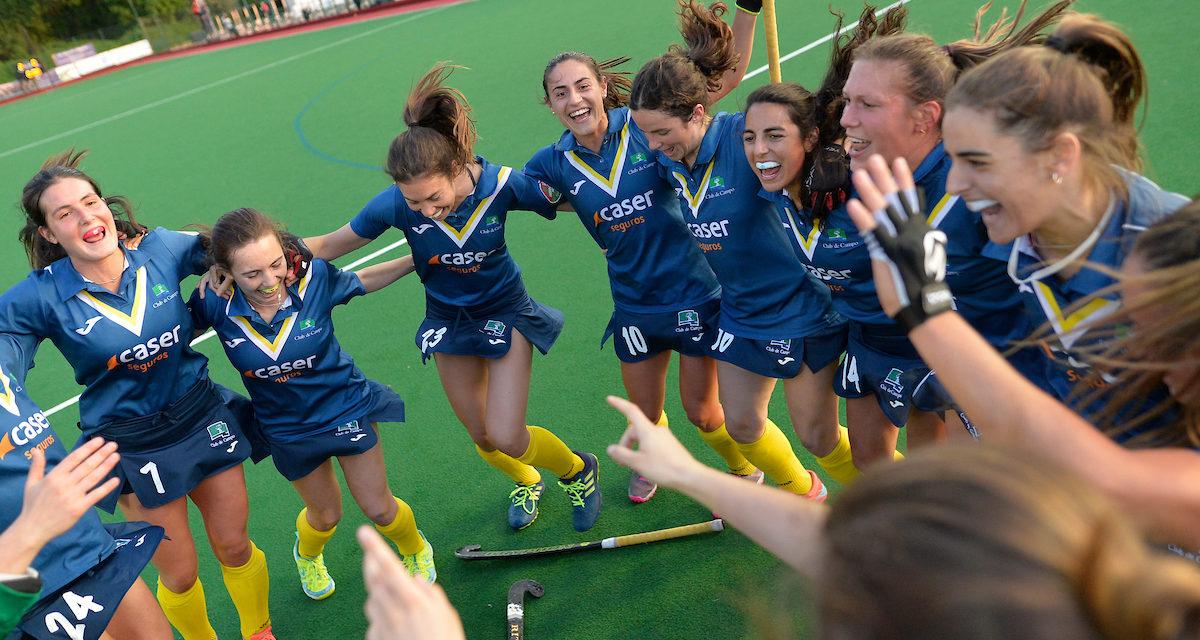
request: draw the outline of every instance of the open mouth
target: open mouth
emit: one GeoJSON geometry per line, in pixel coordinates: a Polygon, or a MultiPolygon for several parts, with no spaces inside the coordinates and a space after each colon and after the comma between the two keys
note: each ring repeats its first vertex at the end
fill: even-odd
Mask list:
{"type": "Polygon", "coordinates": [[[871,144],[869,140],[848,136],[847,139],[848,145],[847,154],[854,158],[860,157],[867,153],[868,149],[871,144]]]}
{"type": "Polygon", "coordinates": [[[772,181],[779,177],[781,171],[781,167],[780,163],[773,161],[768,161],[764,162],[756,162],[755,167],[759,173],[761,181],[766,182],[772,181]]]}
{"type": "Polygon", "coordinates": [[[1002,208],[997,201],[990,199],[977,199],[973,200],[964,200],[965,206],[971,211],[980,215],[983,222],[987,225],[994,221],[1000,215],[1002,208]]]}
{"type": "Polygon", "coordinates": [[[85,243],[93,244],[102,241],[106,236],[106,229],[102,226],[98,226],[89,230],[83,234],[82,239],[85,243]]]}
{"type": "Polygon", "coordinates": [[[568,114],[568,118],[574,123],[578,124],[583,122],[589,118],[592,112],[591,107],[584,107],[571,112],[568,114]]]}

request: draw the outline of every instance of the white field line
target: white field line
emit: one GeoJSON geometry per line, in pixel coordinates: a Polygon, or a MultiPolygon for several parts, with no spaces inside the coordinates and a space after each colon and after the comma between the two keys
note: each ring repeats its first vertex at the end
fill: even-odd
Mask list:
{"type": "Polygon", "coordinates": [[[403,19],[362,32],[249,70],[196,87],[180,93],[157,100],[27,144],[0,152],[0,159],[14,154],[122,119],[156,107],[171,103],[198,93],[248,77],[276,67],[374,34],[442,11],[455,5],[446,5],[415,14],[403,19]]]}
{"type": "MultiPolygon", "coordinates": [[[[380,256],[406,244],[407,239],[401,239],[388,245],[365,256],[358,258],[342,268],[343,270],[354,271],[358,267],[380,256]]],[[[50,416],[73,405],[79,401],[81,396],[77,395],[56,405],[48,410],[44,411],[44,415],[50,416]]],[[[191,342],[192,347],[215,336],[214,331],[210,329],[191,342]]]]}
{"type": "MultiPolygon", "coordinates": [[[[847,25],[844,25],[841,32],[833,32],[785,55],[780,58],[780,64],[785,62],[825,43],[828,42],[842,32],[847,32],[855,28],[859,23],[859,21],[855,21],[847,25]]],[[[876,11],[876,16],[879,17],[884,15],[896,7],[912,2],[914,0],[901,0],[876,11]]],[[[770,65],[764,65],[746,73],[742,80],[749,79],[768,71],[770,65]]]]}

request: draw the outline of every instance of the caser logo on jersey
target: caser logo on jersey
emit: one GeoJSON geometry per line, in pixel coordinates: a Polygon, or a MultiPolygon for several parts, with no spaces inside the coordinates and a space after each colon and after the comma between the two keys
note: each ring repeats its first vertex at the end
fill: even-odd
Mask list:
{"type": "Polygon", "coordinates": [[[594,222],[598,227],[602,221],[610,222],[650,208],[653,204],[652,199],[653,189],[631,198],[627,198],[602,208],[594,214],[594,222]]]}
{"type": "Polygon", "coordinates": [[[316,355],[305,358],[253,370],[247,370],[242,374],[248,378],[268,379],[313,368],[316,355]]]}
{"type": "Polygon", "coordinates": [[[176,325],[173,329],[157,337],[151,338],[145,342],[138,344],[115,355],[111,356],[107,363],[107,367],[110,371],[122,364],[126,365],[129,369],[145,373],[158,362],[167,358],[169,354],[165,350],[179,343],[179,332],[182,326],[176,325]]]}
{"type": "MultiPolygon", "coordinates": [[[[28,444],[50,427],[48,420],[42,412],[36,412],[26,420],[19,423],[11,429],[0,438],[0,460],[13,451],[28,444]]],[[[54,442],[52,436],[35,445],[39,448],[44,449],[54,442]]],[[[28,451],[25,456],[30,457],[28,451]]]]}
{"type": "Polygon", "coordinates": [[[435,255],[428,260],[428,264],[433,265],[441,264],[445,265],[466,266],[482,262],[490,253],[489,252],[458,252],[435,255]]]}

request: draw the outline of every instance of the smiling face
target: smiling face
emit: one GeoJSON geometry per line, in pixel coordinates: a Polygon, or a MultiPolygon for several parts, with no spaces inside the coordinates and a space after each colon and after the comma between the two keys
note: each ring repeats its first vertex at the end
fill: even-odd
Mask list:
{"type": "Polygon", "coordinates": [[[60,245],[75,263],[103,261],[118,251],[118,239],[112,212],[105,201],[97,194],[91,184],[85,180],[64,176],[43,191],[39,204],[46,221],[45,226],[39,228],[39,232],[45,240],[60,245]]]}
{"type": "Polygon", "coordinates": [[[409,180],[396,183],[409,207],[426,217],[435,220],[443,220],[450,214],[459,203],[451,178],[437,173],[427,173],[409,180]]]}
{"type": "Polygon", "coordinates": [[[846,101],[840,124],[846,129],[851,168],[857,171],[865,168],[866,159],[873,154],[881,154],[890,165],[896,158],[905,158],[912,167],[916,167],[936,142],[936,115],[940,114],[940,107],[937,103],[913,104],[905,90],[904,81],[909,76],[903,63],[890,60],[865,59],[854,62],[843,90],[846,101]]]}
{"type": "Polygon", "coordinates": [[[660,151],[672,160],[686,162],[689,158],[694,159],[707,128],[707,119],[703,106],[697,104],[690,117],[685,120],[660,110],[646,109],[632,110],[631,115],[637,125],[645,135],[652,150],[660,151]]]}
{"type": "Polygon", "coordinates": [[[276,234],[269,233],[229,253],[229,270],[235,282],[243,294],[253,305],[261,306],[281,303],[285,295],[285,282],[288,267],[282,247],[276,234]]]}
{"type": "Polygon", "coordinates": [[[769,102],[759,102],[752,105],[746,113],[743,137],[744,150],[748,161],[767,191],[777,192],[798,181],[807,154],[813,147],[814,136],[803,137],[798,126],[793,121],[788,108],[783,105],[769,102]]]}
{"type": "Polygon", "coordinates": [[[947,181],[947,191],[960,196],[971,210],[981,215],[990,239],[996,243],[1006,243],[1042,228],[1053,215],[1060,199],[1056,183],[1046,178],[1051,174],[1052,159],[1049,152],[1029,152],[1017,137],[1000,133],[992,114],[965,107],[957,107],[947,112],[944,124],[945,148],[954,160],[947,181]]]}
{"type": "Polygon", "coordinates": [[[550,109],[560,121],[578,139],[590,138],[598,135],[603,136],[607,128],[607,115],[604,109],[604,99],[607,92],[607,83],[596,76],[588,65],[576,59],[566,59],[554,66],[546,75],[545,86],[550,109]]]}

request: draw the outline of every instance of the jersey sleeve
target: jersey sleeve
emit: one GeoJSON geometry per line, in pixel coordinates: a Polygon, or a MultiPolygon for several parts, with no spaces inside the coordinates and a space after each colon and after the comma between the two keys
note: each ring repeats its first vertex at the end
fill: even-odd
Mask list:
{"type": "Polygon", "coordinates": [[[208,258],[208,253],[199,234],[194,232],[169,230],[159,227],[153,231],[170,253],[174,255],[179,262],[181,274],[199,275],[205,273],[209,269],[208,258]]]}
{"type": "Polygon", "coordinates": [[[401,197],[397,186],[393,185],[371,199],[355,217],[351,219],[350,226],[353,232],[363,238],[374,239],[379,237],[389,228],[395,226],[397,200],[401,197]]]}
{"type": "Polygon", "coordinates": [[[28,368],[32,368],[33,357],[41,340],[49,335],[46,318],[33,274],[19,283],[0,296],[0,332],[16,353],[25,360],[28,368]]]}
{"type": "Polygon", "coordinates": [[[342,270],[323,260],[316,260],[313,265],[313,269],[323,269],[328,283],[330,306],[346,304],[349,300],[357,296],[365,295],[366,291],[358,275],[352,271],[342,270]]]}
{"type": "Polygon", "coordinates": [[[549,185],[536,179],[530,177],[522,172],[513,170],[507,184],[514,197],[514,206],[510,209],[520,209],[532,211],[552,221],[557,215],[556,206],[562,199],[562,194],[549,185]]]}
{"type": "Polygon", "coordinates": [[[224,302],[216,294],[210,290],[206,295],[204,299],[201,299],[199,289],[195,289],[192,293],[187,303],[193,322],[194,330],[199,331],[203,331],[213,327],[212,317],[215,310],[214,303],[219,302],[224,302]]]}
{"type": "Polygon", "coordinates": [[[536,152],[526,164],[522,171],[527,177],[544,183],[560,192],[564,192],[561,176],[554,161],[555,152],[553,146],[546,146],[536,152]]]}

